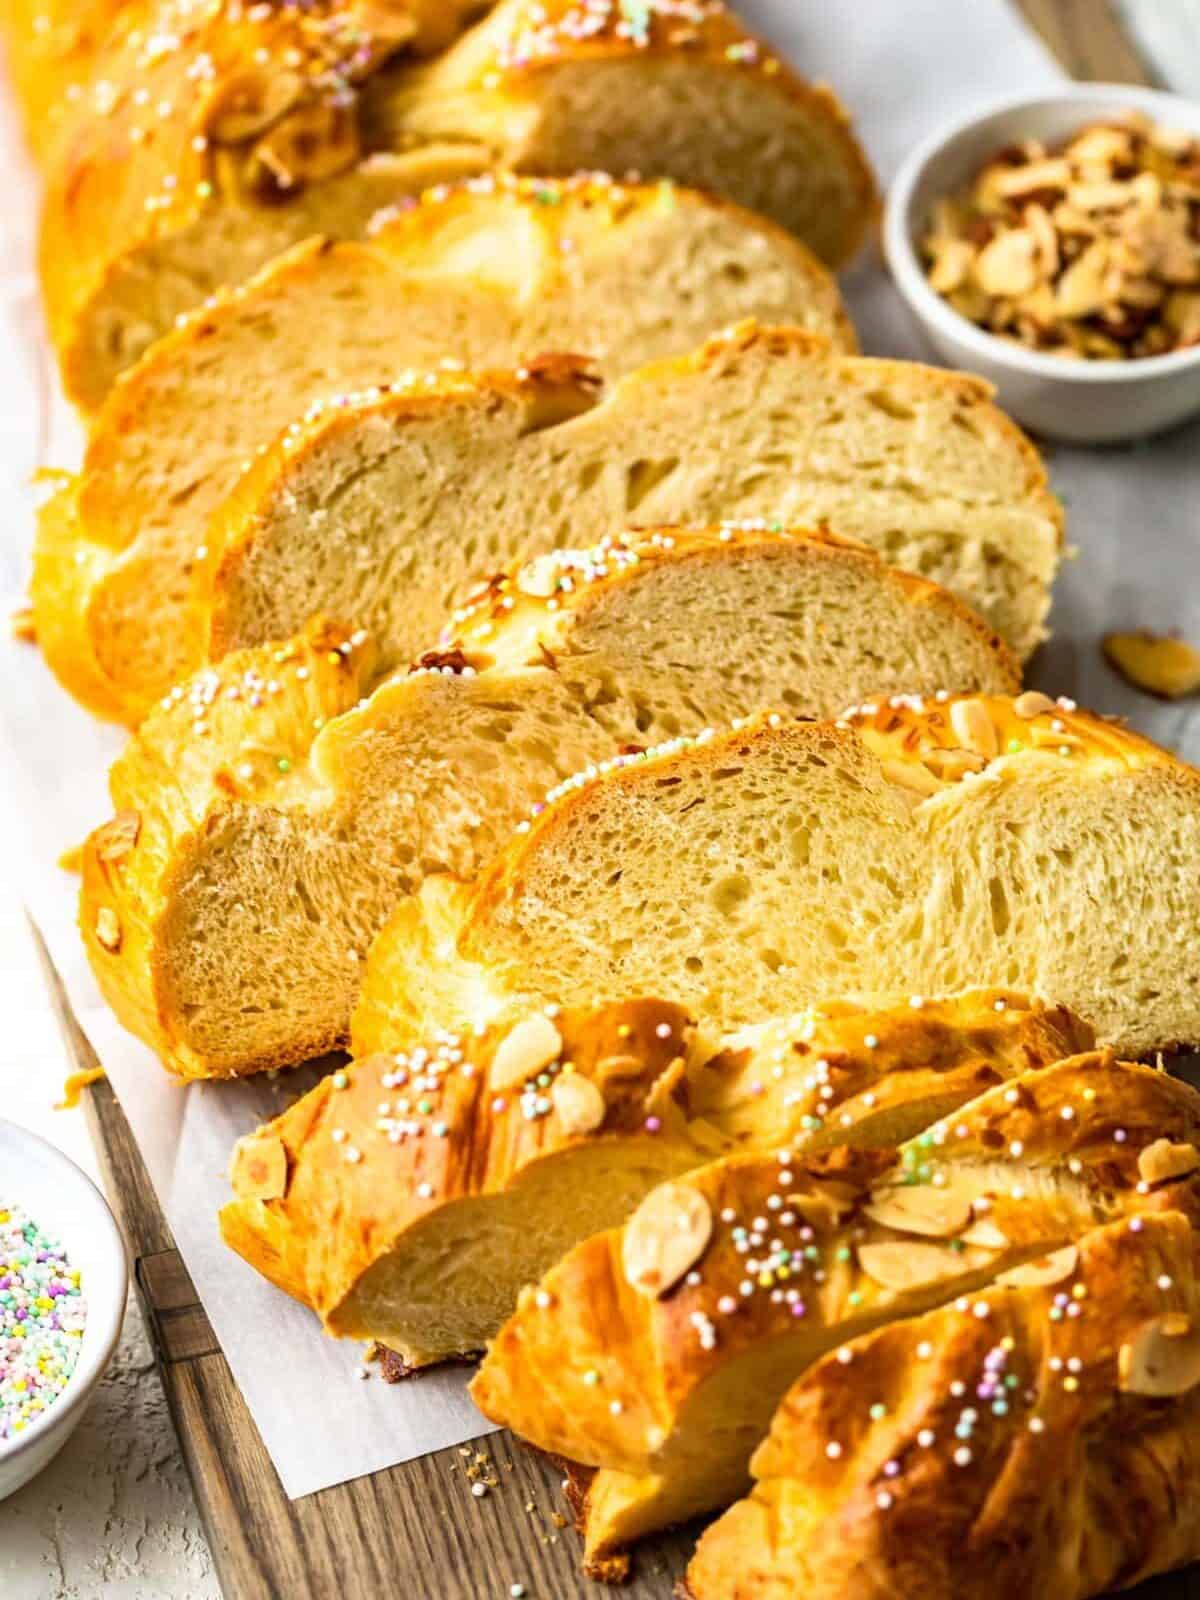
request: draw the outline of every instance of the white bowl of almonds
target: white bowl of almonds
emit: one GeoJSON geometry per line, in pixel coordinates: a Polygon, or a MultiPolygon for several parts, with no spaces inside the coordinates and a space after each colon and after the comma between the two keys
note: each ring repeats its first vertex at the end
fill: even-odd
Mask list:
{"type": "Polygon", "coordinates": [[[891,186],[884,222],[884,247],[895,281],[940,355],[951,364],[980,374],[995,384],[1001,404],[1031,430],[1052,438],[1093,444],[1156,433],[1200,412],[1200,106],[1178,96],[1122,85],[1078,84],[1047,95],[1010,100],[944,129],[911,154],[891,186]]]}

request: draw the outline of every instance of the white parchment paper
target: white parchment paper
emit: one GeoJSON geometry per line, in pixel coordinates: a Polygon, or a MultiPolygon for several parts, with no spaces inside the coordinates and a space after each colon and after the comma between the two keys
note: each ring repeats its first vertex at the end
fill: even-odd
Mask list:
{"type": "MultiPolygon", "coordinates": [[[[108,814],[104,771],[121,744],[120,733],[95,724],[53,685],[35,649],[5,641],[0,699],[0,783],[8,848],[21,860],[27,897],[84,1029],[108,1069],[179,1247],[288,1494],[294,1497],[471,1437],[486,1427],[466,1397],[462,1373],[434,1374],[394,1387],[357,1380],[358,1351],[325,1339],[310,1315],[275,1291],[221,1245],[214,1218],[228,1192],[224,1173],[233,1140],[295,1096],[297,1075],[236,1085],[177,1086],[106,1012],[91,980],[74,927],[76,881],[55,865],[61,852],[108,814]]],[[[1129,690],[1105,668],[1096,645],[1103,628],[1125,624],[1177,629],[1200,642],[1200,427],[1193,426],[1144,446],[1093,452],[1058,450],[1051,459],[1055,485],[1068,501],[1071,537],[1081,553],[1059,580],[1054,617],[1055,638],[1037,662],[1033,682],[1119,714],[1192,759],[1200,759],[1200,718],[1185,708],[1160,708],[1129,690]]],[[[832,82],[853,112],[882,178],[887,179],[912,143],[958,112],[1012,91],[1053,85],[1059,70],[1002,0],[860,0],[851,8],[821,0],[741,0],[749,19],[806,73],[832,82]]],[[[31,262],[35,193],[10,113],[0,129],[8,203],[0,223],[0,606],[16,606],[24,590],[32,531],[31,472],[40,464],[75,465],[79,432],[53,380],[42,337],[31,262]]],[[[867,352],[926,357],[873,252],[846,286],[867,352]]]]}

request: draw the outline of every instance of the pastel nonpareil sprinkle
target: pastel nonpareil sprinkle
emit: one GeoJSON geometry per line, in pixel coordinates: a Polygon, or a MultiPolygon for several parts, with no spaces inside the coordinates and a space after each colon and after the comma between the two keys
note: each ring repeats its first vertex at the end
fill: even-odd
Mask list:
{"type": "Polygon", "coordinates": [[[0,1200],[0,1449],[9,1439],[16,1439],[59,1398],[67,1386],[76,1367],[86,1319],[86,1304],[78,1270],[72,1267],[63,1249],[19,1208],[0,1200]]]}

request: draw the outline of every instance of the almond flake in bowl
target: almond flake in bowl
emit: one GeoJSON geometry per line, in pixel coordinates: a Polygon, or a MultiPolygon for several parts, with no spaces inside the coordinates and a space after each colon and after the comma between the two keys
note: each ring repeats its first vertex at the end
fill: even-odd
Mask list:
{"type": "Polygon", "coordinates": [[[1165,127],[1143,112],[1127,111],[1109,120],[1091,123],[1055,145],[1033,138],[999,149],[979,167],[970,186],[936,203],[920,244],[930,286],[965,318],[991,333],[1045,353],[1076,360],[1121,361],[1159,355],[1200,345],[1200,138],[1165,127]]]}

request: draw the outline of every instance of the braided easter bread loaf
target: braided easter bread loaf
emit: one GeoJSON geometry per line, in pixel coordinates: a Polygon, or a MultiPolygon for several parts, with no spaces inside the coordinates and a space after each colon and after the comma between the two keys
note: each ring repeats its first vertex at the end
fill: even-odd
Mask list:
{"type": "Polygon", "coordinates": [[[473,877],[547,787],[620,748],[668,736],[785,696],[805,714],[828,713],[850,687],[953,681],[1002,690],[1015,684],[1012,659],[972,613],[933,586],[883,565],[874,554],[831,537],[747,527],[640,535],[546,557],[493,584],[457,620],[445,645],[379,685],[369,699],[318,727],[307,714],[280,730],[298,677],[308,666],[270,646],[233,653],[171,695],[134,738],[110,783],[116,811],[165,815],[164,830],[114,860],[92,844],[86,849],[80,919],[98,980],[119,1015],[183,1075],[225,1075],[295,1062],[344,1041],[366,949],[395,903],[433,870],[473,877]],[[182,810],[171,805],[179,747],[190,761],[222,767],[223,787],[182,810]],[[114,945],[99,936],[101,924],[144,928],[146,938],[114,945]],[[280,701],[243,692],[248,676],[283,684],[280,701]]]}
{"type": "Polygon", "coordinates": [[[1061,1001],[1096,1027],[1099,1040],[1135,1056],[1200,1039],[1200,991],[1195,954],[1200,928],[1200,785],[1195,770],[1125,728],[1030,692],[1021,696],[898,696],[859,708],[836,723],[800,723],[778,713],[584,771],[549,796],[473,888],[428,879],[420,897],[399,905],[373,952],[355,1039],[445,1025],[508,992],[581,1002],[650,988],[673,993],[700,1020],[722,1028],[791,1009],[835,985],[853,994],[946,993],[977,983],[1004,983],[1061,1001]]]}
{"type": "MultiPolygon", "coordinates": [[[[503,414],[479,441],[564,420],[594,404],[594,382],[579,363],[550,362],[538,384],[489,382],[474,402],[461,381],[443,390],[409,371],[516,365],[550,351],[584,351],[607,377],[692,348],[722,325],[748,317],[787,322],[852,341],[834,282],[801,244],[757,217],[690,191],[582,178],[556,183],[508,178],[427,193],[419,205],[383,221],[367,242],[334,244],[311,238],[188,318],[130,371],[94,420],[82,469],[44,509],[35,552],[33,597],[38,633],[52,668],[73,694],[98,713],[135,724],[159,695],[207,658],[209,621],[192,590],[228,537],[211,519],[256,456],[275,443],[275,467],[355,397],[380,400],[383,386],[401,381],[397,401],[412,444],[434,428],[441,473],[451,480],[476,449],[469,426],[492,406],[503,414]]],[[[987,438],[1007,427],[1013,437],[964,488],[1019,499],[1051,529],[1050,571],[1031,560],[1041,588],[1052,574],[1057,548],[1057,505],[1047,493],[1036,454],[1010,424],[990,421],[982,388],[966,383],[961,400],[987,438]]],[[[339,593],[327,574],[342,564],[343,546],[329,559],[309,540],[306,554],[290,552],[285,586],[297,627],[339,593]]],[[[440,597],[477,569],[462,548],[482,538],[441,524],[417,485],[406,490],[416,516],[436,527],[451,571],[440,597]]],[[[406,574],[403,544],[375,555],[351,528],[349,567],[376,572],[373,598],[406,574]]],[[[340,483],[319,473],[303,489],[318,496],[315,521],[322,538],[337,531],[340,483]]],[[[584,539],[617,529],[634,501],[613,505],[611,486],[591,498],[609,511],[604,526],[583,529],[584,539]]],[[[563,543],[572,524],[564,503],[556,519],[539,507],[540,544],[563,543]]],[[[563,469],[546,492],[572,496],[576,479],[563,469]]],[[[522,553],[506,520],[507,547],[490,553],[492,562],[522,553]]],[[[479,520],[489,499],[476,497],[467,520],[479,520]]],[[[422,638],[397,641],[403,659],[422,638]]],[[[1037,541],[1031,517],[1017,524],[1037,541]]],[[[710,500],[706,517],[725,514],[710,500]]]]}
{"type": "Polygon", "coordinates": [[[720,0],[647,0],[628,13],[619,0],[446,1],[443,5],[330,0],[250,6],[233,1],[148,0],[136,8],[141,27],[117,27],[95,57],[79,103],[65,115],[48,167],[40,262],[50,322],[69,391],[86,409],[96,409],[116,377],[181,315],[224,285],[241,282],[281,251],[309,237],[357,238],[377,211],[439,183],[493,170],[562,176],[589,169],[667,178],[740,201],[807,241],[833,266],[852,255],[875,215],[875,184],[843,111],[829,91],[805,84],[747,34],[720,0]],[[489,14],[463,33],[463,23],[480,10],[489,14]]]}
{"type": "Polygon", "coordinates": [[[272,1281],[319,1313],[328,1332],[377,1341],[397,1353],[408,1368],[479,1350],[515,1307],[518,1292],[588,1233],[620,1223],[654,1185],[731,1151],[789,1147],[809,1154],[835,1143],[878,1147],[905,1139],[984,1090],[1088,1047],[1091,1033],[1066,1011],[1034,1005],[1011,993],[985,992],[878,1011],[838,1001],[715,1043],[699,1037],[680,1008],[648,998],[582,1010],[540,1011],[352,1062],[238,1145],[231,1174],[235,1195],[220,1217],[226,1241],[272,1281]]]}
{"type": "Polygon", "coordinates": [[[1098,1228],[1080,1238],[1074,1262],[1056,1281],[1009,1284],[858,1339],[813,1368],[789,1391],[753,1460],[754,1490],[705,1533],[679,1592],[680,1600],[791,1600],[798,1595],[820,1595],[823,1600],[890,1600],[901,1594],[929,1600],[992,1600],[998,1595],[1082,1600],[1200,1558],[1200,1245],[1189,1219],[1170,1211],[1098,1228]]]}
{"type": "Polygon", "coordinates": [[[733,1500],[745,1487],[748,1462],[789,1384],[823,1355],[870,1330],[1003,1282],[1065,1283],[1075,1266],[1079,1240],[1097,1225],[1164,1211],[1200,1217],[1200,1095],[1160,1072],[1086,1054],[996,1087],[897,1151],[835,1149],[810,1159],[801,1152],[724,1159],[651,1192],[623,1229],[595,1236],[577,1247],[520,1298],[517,1311],[490,1346],[471,1393],[486,1415],[553,1453],[595,1469],[584,1507],[587,1563],[603,1571],[631,1540],[733,1500]]]}

